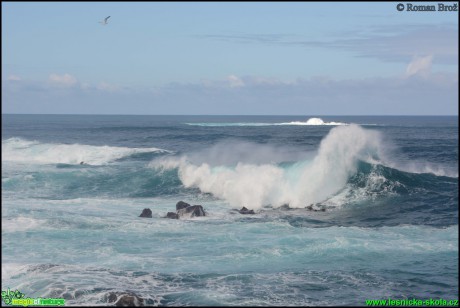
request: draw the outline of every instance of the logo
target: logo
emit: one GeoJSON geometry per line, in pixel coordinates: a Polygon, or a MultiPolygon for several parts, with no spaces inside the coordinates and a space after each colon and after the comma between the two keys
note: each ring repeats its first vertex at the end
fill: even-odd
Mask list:
{"type": "Polygon", "coordinates": [[[25,307],[32,306],[61,306],[65,305],[65,299],[57,298],[25,298],[25,294],[17,290],[13,291],[12,292],[9,288],[5,291],[2,290],[1,294],[3,302],[7,305],[14,306],[21,306],[25,307]]]}

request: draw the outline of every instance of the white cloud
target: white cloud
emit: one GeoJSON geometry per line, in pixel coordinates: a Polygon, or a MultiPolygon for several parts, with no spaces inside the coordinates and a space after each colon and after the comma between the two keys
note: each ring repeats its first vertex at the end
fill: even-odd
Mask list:
{"type": "Polygon", "coordinates": [[[115,92],[121,90],[121,87],[108,83],[104,81],[100,82],[97,84],[93,84],[86,82],[81,82],[77,80],[77,78],[67,73],[61,75],[52,73],[49,77],[49,82],[54,85],[63,88],[67,88],[80,89],[86,91],[93,91],[95,90],[105,92],[115,92]]]}
{"type": "Polygon", "coordinates": [[[412,61],[411,61],[407,67],[406,72],[406,76],[409,77],[415,75],[419,75],[425,77],[426,77],[431,73],[431,69],[433,57],[432,55],[422,57],[420,56],[415,56],[412,61]]]}
{"type": "Polygon", "coordinates": [[[245,86],[245,83],[238,77],[234,75],[229,75],[227,78],[228,83],[229,81],[229,86],[232,88],[238,87],[242,87],[245,86]]]}
{"type": "Polygon", "coordinates": [[[49,81],[53,82],[52,83],[64,86],[73,86],[77,84],[78,82],[76,78],[69,74],[65,73],[64,75],[52,74],[49,77],[49,81]]]}
{"type": "MultiPolygon", "coordinates": [[[[458,114],[458,74],[434,72],[422,78],[402,78],[398,76],[382,78],[349,79],[341,80],[325,77],[299,79],[289,82],[273,78],[254,76],[237,77],[233,75],[217,80],[209,80],[205,83],[174,83],[153,89],[114,87],[108,83],[90,84],[82,82],[73,87],[53,87],[48,83],[31,81],[24,79],[20,82],[2,82],[2,93],[4,112],[11,113],[79,113],[142,114],[258,114],[359,115],[415,115],[458,114]],[[120,89],[114,96],[110,90],[120,89]],[[128,98],[132,103],[126,104],[128,98]]],[[[432,58],[424,56],[414,59],[408,71],[416,77],[429,69],[432,58]]]]}

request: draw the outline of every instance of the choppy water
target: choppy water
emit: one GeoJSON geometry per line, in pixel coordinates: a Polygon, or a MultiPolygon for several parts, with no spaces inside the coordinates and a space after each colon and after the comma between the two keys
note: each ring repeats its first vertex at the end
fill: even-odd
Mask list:
{"type": "Polygon", "coordinates": [[[148,305],[277,305],[364,305],[366,299],[405,298],[433,298],[454,299],[458,298],[458,117],[279,117],[207,116],[124,116],[2,115],[2,289],[18,289],[29,297],[63,297],[68,305],[107,305],[110,292],[134,293],[148,305]],[[207,216],[176,220],[163,218],[180,200],[204,206],[207,216]],[[255,211],[256,215],[242,215],[237,212],[243,206],[255,211]],[[138,217],[144,207],[152,210],[153,218],[138,217]]]}

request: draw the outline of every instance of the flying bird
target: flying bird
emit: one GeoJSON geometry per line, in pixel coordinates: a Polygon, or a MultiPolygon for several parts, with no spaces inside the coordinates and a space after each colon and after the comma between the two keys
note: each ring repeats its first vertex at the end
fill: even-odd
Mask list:
{"type": "Polygon", "coordinates": [[[108,17],[107,17],[102,21],[98,22],[101,23],[103,25],[107,25],[108,22],[107,22],[110,17],[109,15],[108,17]]]}

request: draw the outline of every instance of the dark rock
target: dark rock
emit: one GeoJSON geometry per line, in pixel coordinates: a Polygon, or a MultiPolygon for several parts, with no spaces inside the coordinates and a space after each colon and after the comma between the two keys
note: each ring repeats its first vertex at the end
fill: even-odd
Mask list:
{"type": "Polygon", "coordinates": [[[118,300],[115,304],[115,306],[127,307],[140,306],[144,306],[143,303],[143,299],[140,298],[136,296],[125,295],[121,295],[118,300]]]}
{"type": "Polygon", "coordinates": [[[115,302],[116,301],[118,297],[116,293],[114,292],[110,292],[107,296],[106,294],[106,299],[108,302],[109,303],[115,302]]]}
{"type": "Polygon", "coordinates": [[[114,303],[115,301],[115,306],[123,307],[136,306],[144,306],[144,299],[140,298],[140,297],[133,293],[128,291],[129,292],[123,293],[125,292],[111,292],[105,296],[108,303],[114,303]]]}
{"type": "Polygon", "coordinates": [[[190,207],[190,204],[187,203],[182,201],[179,201],[176,205],[176,211],[189,207],[190,207]]]}
{"type": "Polygon", "coordinates": [[[316,212],[320,211],[324,212],[326,211],[325,207],[318,204],[311,204],[305,208],[307,209],[307,210],[316,212]]]}
{"type": "Polygon", "coordinates": [[[243,208],[239,210],[239,213],[242,214],[254,214],[256,213],[252,210],[249,210],[245,207],[241,207],[243,208]]]}
{"type": "Polygon", "coordinates": [[[168,212],[165,218],[178,219],[182,217],[186,217],[188,218],[206,216],[206,214],[202,206],[200,205],[193,205],[193,206],[185,202],[181,201],[179,201],[176,205],[176,213],[172,212],[168,212]]]}
{"type": "Polygon", "coordinates": [[[140,216],[138,217],[141,217],[152,218],[152,212],[149,208],[145,208],[142,212],[140,216]]]}
{"type": "Polygon", "coordinates": [[[176,213],[172,212],[168,212],[166,216],[166,218],[177,219],[179,218],[179,215],[176,213]]]}
{"type": "Polygon", "coordinates": [[[289,205],[290,204],[284,204],[279,207],[281,210],[292,210],[289,205]]]}
{"type": "Polygon", "coordinates": [[[181,217],[187,216],[191,218],[192,217],[198,217],[205,216],[205,213],[203,207],[200,205],[192,205],[194,206],[189,206],[185,208],[183,208],[177,211],[178,216],[181,217]]]}

